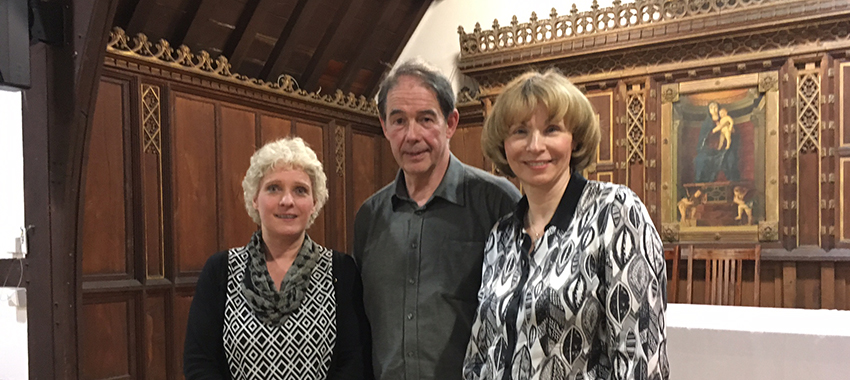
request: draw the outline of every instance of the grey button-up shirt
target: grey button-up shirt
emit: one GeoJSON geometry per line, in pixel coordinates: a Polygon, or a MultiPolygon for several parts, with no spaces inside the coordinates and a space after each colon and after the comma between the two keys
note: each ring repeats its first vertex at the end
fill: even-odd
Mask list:
{"type": "Polygon", "coordinates": [[[403,172],[399,171],[396,180],[373,195],[360,208],[355,219],[354,257],[361,269],[364,291],[364,302],[372,333],[374,371],[377,379],[442,380],[461,379],[462,365],[477,304],[477,293],[480,286],[484,243],[490,231],[499,218],[513,210],[520,195],[515,186],[508,181],[462,163],[452,155],[445,177],[427,203],[420,208],[408,195],[403,172]]]}

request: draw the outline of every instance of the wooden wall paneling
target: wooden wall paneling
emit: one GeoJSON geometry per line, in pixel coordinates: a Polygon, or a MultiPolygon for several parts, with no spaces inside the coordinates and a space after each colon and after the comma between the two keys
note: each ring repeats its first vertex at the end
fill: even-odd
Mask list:
{"type": "Polygon", "coordinates": [[[613,171],[615,167],[614,154],[614,91],[602,91],[604,92],[591,93],[587,94],[587,98],[591,103],[596,114],[600,129],[600,140],[595,161],[596,166],[593,172],[589,174],[589,179],[612,182],[613,178],[613,171]]]}
{"type": "Polygon", "coordinates": [[[465,140],[466,138],[466,129],[459,126],[455,131],[453,135],[450,140],[450,149],[451,153],[455,155],[461,162],[468,163],[467,155],[468,153],[465,140]]]}
{"type": "Polygon", "coordinates": [[[100,83],[99,90],[102,95],[98,96],[93,117],[90,144],[97,149],[91,149],[84,167],[85,175],[84,199],[82,225],[82,272],[85,277],[95,276],[106,279],[111,278],[131,278],[133,274],[133,236],[125,231],[132,231],[132,213],[127,212],[128,206],[133,204],[131,186],[125,186],[132,171],[127,154],[129,146],[129,125],[127,118],[129,82],[103,78],[100,83]]]}
{"type": "Polygon", "coordinates": [[[798,165],[796,175],[798,190],[797,203],[798,221],[798,244],[820,246],[821,206],[821,159],[820,155],[821,125],[821,109],[822,73],[818,62],[797,63],[797,88],[795,101],[797,116],[796,120],[798,165]]]}
{"type": "Polygon", "coordinates": [[[627,89],[625,97],[626,104],[625,135],[626,156],[624,158],[626,169],[626,183],[641,199],[645,199],[646,195],[645,183],[646,179],[646,149],[647,107],[648,90],[645,83],[643,82],[627,84],[627,89]]]}
{"type": "Polygon", "coordinates": [[[256,134],[255,115],[253,111],[235,107],[227,104],[222,104],[220,108],[220,120],[218,124],[218,161],[219,171],[217,176],[218,192],[217,207],[219,211],[218,227],[220,232],[219,236],[220,240],[217,249],[221,250],[243,246],[247,243],[257,226],[247,214],[244,201],[242,187],[242,181],[250,164],[250,158],[255,149],[256,134]]]}
{"type": "Polygon", "coordinates": [[[784,302],[784,295],[783,293],[785,289],[784,284],[784,278],[785,266],[783,262],[778,261],[773,263],[774,283],[774,298],[773,307],[785,307],[784,302]]]}
{"type": "Polygon", "coordinates": [[[821,186],[821,242],[820,246],[826,250],[832,249],[835,245],[835,231],[836,187],[835,180],[836,166],[835,149],[838,141],[835,135],[835,127],[837,120],[835,109],[836,105],[841,104],[837,100],[837,95],[835,79],[835,62],[829,54],[824,54],[820,63],[822,79],[821,110],[821,138],[820,142],[821,162],[821,176],[819,182],[821,186]]]}
{"type": "Polygon", "coordinates": [[[490,171],[485,166],[483,153],[481,147],[481,135],[484,127],[478,125],[468,125],[458,128],[451,140],[451,149],[453,154],[461,161],[469,165],[480,169],[490,171]]]}
{"type": "MultiPolygon", "coordinates": [[[[782,210],[780,220],[781,240],[785,249],[789,250],[793,249],[799,245],[798,238],[797,185],[798,156],[797,151],[797,113],[795,104],[797,91],[797,73],[793,60],[789,59],[780,69],[780,126],[780,132],[782,147],[780,166],[780,173],[783,179],[781,190],[781,198],[782,210]]],[[[788,307],[783,301],[783,306],[788,307]]]]}
{"type": "Polygon", "coordinates": [[[182,362],[184,343],[189,312],[194,292],[194,287],[187,289],[179,289],[174,292],[172,307],[172,324],[169,344],[173,347],[173,354],[169,356],[172,359],[169,368],[171,373],[174,378],[182,378],[183,371],[182,362]]]}
{"type": "Polygon", "coordinates": [[[846,157],[842,157],[839,161],[839,178],[838,183],[840,196],[837,209],[839,214],[838,217],[839,223],[837,237],[839,240],[838,244],[842,247],[847,248],[850,244],[850,218],[850,191],[850,158],[846,157]]]}
{"type": "Polygon", "coordinates": [[[644,93],[645,99],[645,107],[644,154],[644,194],[642,200],[646,205],[655,225],[661,225],[660,213],[661,197],[660,189],[661,175],[658,163],[661,157],[660,141],[661,133],[661,116],[660,87],[657,81],[651,78],[647,78],[645,85],[647,89],[644,93]]]}
{"type": "Polygon", "coordinates": [[[290,135],[291,131],[291,120],[285,118],[263,114],[260,118],[261,140],[262,142],[261,146],[271,141],[290,135]]]}
{"type": "Polygon", "coordinates": [[[379,162],[380,166],[380,180],[378,188],[379,189],[395,180],[399,169],[399,167],[392,152],[392,149],[388,140],[382,135],[376,137],[379,143],[381,157],[379,162]]]}
{"type": "MultiPolygon", "coordinates": [[[[144,309],[143,331],[141,351],[145,355],[140,355],[140,359],[143,360],[141,367],[144,371],[146,379],[153,380],[158,380],[170,378],[168,370],[168,355],[167,322],[168,315],[166,307],[166,292],[148,292],[145,298],[144,309]]],[[[182,358],[182,351],[179,356],[182,358]]]]}
{"type": "Polygon", "coordinates": [[[792,261],[785,261],[783,264],[783,288],[782,292],[783,298],[782,307],[789,308],[796,307],[797,301],[797,270],[796,263],[792,261]]]}
{"type": "MultiPolygon", "coordinates": [[[[781,286],[777,288],[775,285],[777,276],[777,262],[761,261],[760,285],[760,295],[759,306],[764,307],[777,307],[776,301],[776,292],[781,290],[781,286]]],[[[744,300],[748,299],[747,297],[747,293],[744,293],[744,300]]],[[[779,278],[781,279],[781,270],[779,278]]]]}
{"type": "Polygon", "coordinates": [[[137,111],[140,125],[133,127],[134,141],[133,151],[138,165],[138,182],[139,194],[137,201],[143,230],[141,236],[142,265],[145,270],[146,278],[150,279],[165,278],[165,242],[163,154],[163,132],[166,120],[163,114],[163,89],[159,84],[138,83],[138,98],[132,102],[137,111]]]}
{"type": "Polygon", "coordinates": [[[850,62],[837,62],[838,76],[837,74],[839,98],[839,107],[837,127],[838,129],[838,146],[846,146],[850,145],[850,62]]]}
{"type": "Polygon", "coordinates": [[[125,294],[119,294],[88,299],[83,303],[81,325],[82,330],[80,346],[80,378],[85,379],[131,379],[136,378],[136,330],[135,311],[136,303],[134,298],[125,294]]]}
{"type": "Polygon", "coordinates": [[[835,188],[836,193],[835,219],[835,247],[850,248],[850,223],[847,219],[850,215],[849,182],[844,178],[848,175],[850,150],[850,110],[850,62],[836,62],[836,75],[838,98],[838,116],[836,137],[835,152],[836,178],[837,184],[835,188]]]}
{"type": "Polygon", "coordinates": [[[615,151],[613,159],[615,163],[614,178],[615,183],[622,184],[628,186],[628,182],[627,133],[627,125],[628,119],[627,115],[628,85],[623,80],[618,81],[617,89],[615,93],[615,105],[614,110],[615,118],[614,127],[615,151]]]}
{"type": "Polygon", "coordinates": [[[377,136],[353,130],[351,136],[351,158],[350,162],[352,167],[349,187],[351,190],[351,201],[352,209],[356,212],[365,200],[382,187],[380,175],[378,168],[377,161],[380,157],[380,145],[382,136],[377,136]]]}
{"type": "Polygon", "coordinates": [[[795,307],[800,308],[813,309],[817,309],[821,307],[821,297],[820,284],[821,275],[819,262],[800,261],[796,263],[797,271],[797,298],[795,307]]]}
{"type": "Polygon", "coordinates": [[[821,262],[820,265],[820,307],[826,309],[835,309],[835,287],[836,283],[835,278],[835,262],[821,262]]]}
{"type": "Polygon", "coordinates": [[[850,286],[850,263],[846,262],[839,262],[835,264],[835,309],[842,310],[850,310],[850,289],[847,288],[850,286]]]}
{"type": "Polygon", "coordinates": [[[486,165],[484,155],[481,146],[481,139],[483,131],[483,125],[474,125],[466,128],[467,132],[466,140],[467,150],[471,153],[469,158],[468,164],[475,167],[489,172],[489,167],[486,165]]]}
{"type": "Polygon", "coordinates": [[[346,164],[351,162],[349,152],[352,148],[351,135],[350,137],[351,125],[339,125],[333,120],[329,125],[328,133],[332,132],[327,145],[332,148],[333,156],[332,160],[329,164],[329,199],[325,207],[332,216],[328,221],[328,245],[339,251],[349,252],[351,233],[348,228],[351,218],[348,180],[351,176],[346,164]]]}
{"type": "Polygon", "coordinates": [[[174,226],[173,243],[177,276],[192,275],[199,273],[208,257],[219,250],[217,226],[218,222],[216,186],[216,163],[214,156],[216,149],[215,104],[182,94],[175,94],[173,102],[173,124],[171,132],[172,179],[173,184],[173,220],[174,226]]]}
{"type": "MultiPolygon", "coordinates": [[[[302,138],[316,153],[320,160],[323,164],[325,172],[328,177],[332,176],[333,169],[327,165],[331,162],[325,152],[325,130],[322,126],[312,123],[299,121],[295,125],[294,129],[294,134],[302,138]]],[[[328,211],[324,208],[308,231],[309,236],[318,244],[325,245],[328,240],[326,234],[326,223],[328,211]]]]}

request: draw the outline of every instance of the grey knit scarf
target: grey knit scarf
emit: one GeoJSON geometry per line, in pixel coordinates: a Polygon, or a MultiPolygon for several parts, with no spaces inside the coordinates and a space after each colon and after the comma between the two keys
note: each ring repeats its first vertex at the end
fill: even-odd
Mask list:
{"type": "Polygon", "coordinates": [[[320,248],[306,234],[303,244],[292,265],[284,277],[280,291],[278,291],[267,269],[265,251],[261,231],[257,231],[253,235],[250,242],[246,247],[248,252],[248,261],[242,285],[242,291],[248,304],[260,320],[267,325],[282,325],[290,315],[298,309],[310,285],[310,277],[320,255],[320,248]]]}

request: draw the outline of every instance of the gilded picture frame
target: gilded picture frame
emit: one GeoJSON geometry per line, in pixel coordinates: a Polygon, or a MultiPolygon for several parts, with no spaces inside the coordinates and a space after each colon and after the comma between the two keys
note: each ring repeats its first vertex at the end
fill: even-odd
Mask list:
{"type": "Polygon", "coordinates": [[[778,72],[772,71],[710,79],[689,81],[663,85],[661,89],[662,185],[662,239],[672,242],[729,241],[740,242],[773,241],[778,240],[779,200],[779,136],[778,129],[779,111],[778,72]]]}

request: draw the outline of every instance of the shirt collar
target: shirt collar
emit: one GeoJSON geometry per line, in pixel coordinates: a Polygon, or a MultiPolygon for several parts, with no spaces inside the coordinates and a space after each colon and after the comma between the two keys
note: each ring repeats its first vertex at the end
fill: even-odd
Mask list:
{"type": "MultiPolygon", "coordinates": [[[[552,218],[544,229],[548,229],[552,225],[564,232],[568,227],[577,209],[583,191],[588,181],[579,172],[573,172],[563,195],[552,218]]],[[[523,195],[517,206],[514,216],[514,221],[521,226],[524,226],[526,216],[529,208],[527,196],[523,195]]]]}
{"type": "MultiPolygon", "coordinates": [[[[465,202],[464,195],[465,186],[464,177],[464,170],[462,162],[450,153],[450,158],[448,167],[440,183],[426,204],[431,202],[434,198],[439,197],[460,206],[464,206],[465,202]]],[[[392,197],[392,201],[394,208],[401,200],[412,202],[407,191],[404,172],[400,169],[397,174],[395,181],[395,191],[392,197]]]]}

